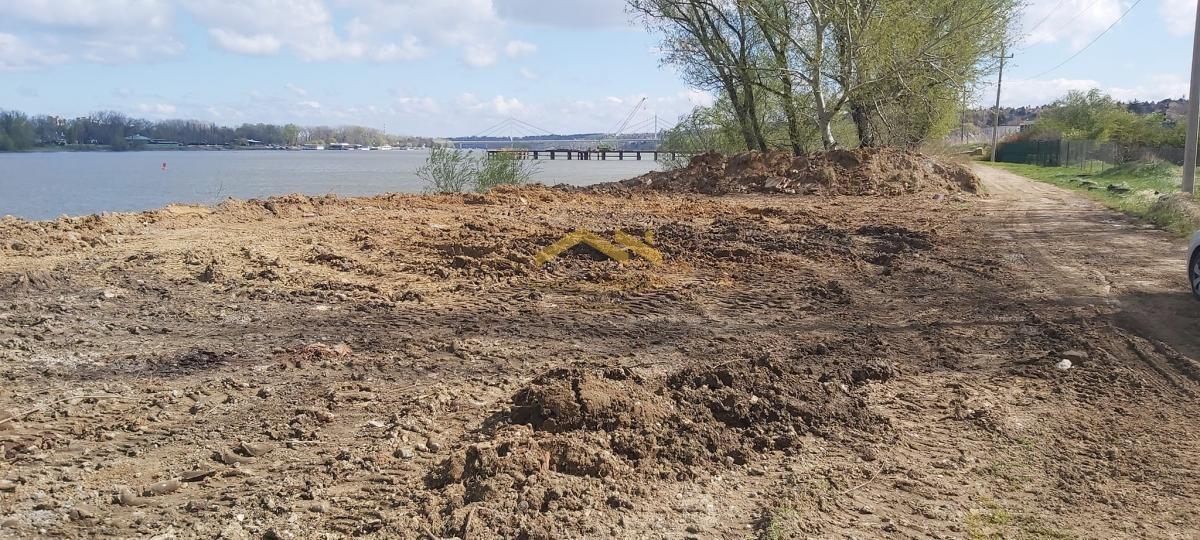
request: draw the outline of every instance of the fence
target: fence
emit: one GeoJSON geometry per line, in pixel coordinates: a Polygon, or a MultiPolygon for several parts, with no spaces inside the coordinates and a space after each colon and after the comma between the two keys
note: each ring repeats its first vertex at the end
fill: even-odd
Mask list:
{"type": "Polygon", "coordinates": [[[1126,145],[1113,142],[1102,142],[1087,140],[1067,140],[1027,141],[1023,140],[1000,143],[997,147],[996,154],[997,161],[1045,166],[1076,166],[1084,169],[1097,167],[1112,166],[1139,160],[1160,160],[1178,164],[1183,163],[1184,149],[1175,147],[1153,147],[1126,145]]]}

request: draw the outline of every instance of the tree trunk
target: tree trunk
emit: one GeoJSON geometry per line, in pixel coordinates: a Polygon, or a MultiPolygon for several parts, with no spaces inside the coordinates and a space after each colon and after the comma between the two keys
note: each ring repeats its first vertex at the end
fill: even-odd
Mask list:
{"type": "Polygon", "coordinates": [[[856,126],[860,147],[872,147],[877,146],[878,142],[876,133],[872,125],[872,109],[867,106],[860,103],[856,103],[850,106],[851,116],[856,126]]]}
{"type": "MultiPolygon", "coordinates": [[[[819,84],[813,85],[813,94],[817,124],[822,138],[823,147],[828,150],[838,147],[832,131],[832,123],[834,114],[827,110],[827,105],[825,95],[819,84]]],[[[814,76],[815,81],[820,79],[814,76]]]]}
{"type": "Polygon", "coordinates": [[[768,149],[766,141],[762,131],[761,121],[759,117],[755,95],[751,86],[747,84],[743,94],[747,103],[746,109],[749,121],[749,126],[753,141],[753,145],[751,149],[756,149],[765,153],[768,149]]]}

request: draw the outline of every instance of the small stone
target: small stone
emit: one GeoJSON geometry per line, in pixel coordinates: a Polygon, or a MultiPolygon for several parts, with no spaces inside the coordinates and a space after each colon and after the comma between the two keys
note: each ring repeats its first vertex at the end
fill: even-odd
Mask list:
{"type": "Polygon", "coordinates": [[[1074,362],[1080,362],[1088,359],[1089,357],[1088,353],[1084,351],[1076,350],[1071,350],[1064,352],[1061,356],[1062,358],[1074,362]]]}
{"type": "Polygon", "coordinates": [[[434,439],[429,439],[426,443],[426,448],[431,452],[435,453],[440,451],[443,447],[442,443],[434,439]]]}
{"type": "Polygon", "coordinates": [[[170,480],[153,484],[146,490],[144,494],[154,496],[169,494],[177,490],[181,487],[181,482],[175,478],[170,480]]]}
{"type": "Polygon", "coordinates": [[[413,450],[407,447],[400,447],[394,452],[394,456],[403,459],[412,459],[414,455],[413,450]]]}
{"type": "Polygon", "coordinates": [[[69,516],[72,521],[82,521],[95,519],[99,514],[99,509],[94,506],[85,504],[81,504],[73,507],[69,512],[69,516]]]}
{"type": "Polygon", "coordinates": [[[244,441],[239,444],[241,449],[247,456],[254,457],[260,457],[270,452],[275,448],[271,445],[266,443],[249,443],[244,441]]]}
{"type": "Polygon", "coordinates": [[[181,480],[185,482],[198,482],[216,473],[215,469],[197,469],[186,472],[181,475],[181,480]]]}
{"type": "Polygon", "coordinates": [[[1115,460],[1120,456],[1119,450],[1115,447],[1111,447],[1105,451],[1105,457],[1109,460],[1115,460]]]}
{"type": "Polygon", "coordinates": [[[124,488],[119,491],[117,499],[120,504],[126,506],[143,506],[150,503],[148,499],[135,495],[132,491],[127,488],[124,488]]]}
{"type": "Polygon", "coordinates": [[[10,480],[0,480],[0,492],[10,492],[15,491],[16,487],[16,483],[10,480]]]}
{"type": "Polygon", "coordinates": [[[244,457],[236,454],[230,451],[223,451],[218,454],[218,460],[227,465],[250,464],[254,463],[256,460],[252,457],[244,457]]]}
{"type": "Polygon", "coordinates": [[[1056,369],[1063,371],[1071,370],[1072,364],[1071,360],[1063,359],[1055,365],[1056,369]]]}
{"type": "Polygon", "coordinates": [[[268,387],[261,387],[257,393],[257,397],[264,399],[271,397],[273,395],[273,391],[268,387]]]}
{"type": "Polygon", "coordinates": [[[368,426],[376,428],[381,428],[385,427],[386,424],[382,421],[378,420],[371,420],[367,422],[368,426]]]}

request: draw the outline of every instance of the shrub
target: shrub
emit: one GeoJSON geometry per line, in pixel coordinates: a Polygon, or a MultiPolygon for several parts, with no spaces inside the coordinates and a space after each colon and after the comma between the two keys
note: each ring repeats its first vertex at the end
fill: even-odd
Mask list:
{"type": "Polygon", "coordinates": [[[483,193],[498,185],[516,185],[528,183],[540,168],[538,162],[521,159],[515,155],[503,153],[490,156],[486,154],[478,155],[460,149],[444,148],[434,148],[423,166],[416,171],[416,175],[425,183],[425,192],[442,193],[461,192],[470,185],[475,191],[483,193]]]}
{"type": "Polygon", "coordinates": [[[500,153],[492,156],[485,155],[481,156],[475,181],[476,191],[481,193],[486,192],[498,185],[517,185],[529,183],[534,175],[540,168],[540,164],[536,161],[522,159],[517,155],[509,153],[500,153]]]}
{"type": "Polygon", "coordinates": [[[478,171],[478,165],[476,159],[468,152],[455,148],[438,148],[434,147],[431,151],[426,163],[416,171],[416,176],[425,182],[425,192],[442,193],[460,192],[475,180],[478,171]]]}

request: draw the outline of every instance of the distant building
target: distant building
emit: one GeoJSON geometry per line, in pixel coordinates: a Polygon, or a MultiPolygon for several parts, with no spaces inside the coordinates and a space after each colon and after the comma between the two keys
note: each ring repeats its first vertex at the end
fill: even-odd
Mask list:
{"type": "Polygon", "coordinates": [[[143,144],[149,144],[153,139],[147,137],[140,134],[135,135],[124,138],[126,142],[132,144],[138,143],[143,144]]]}

